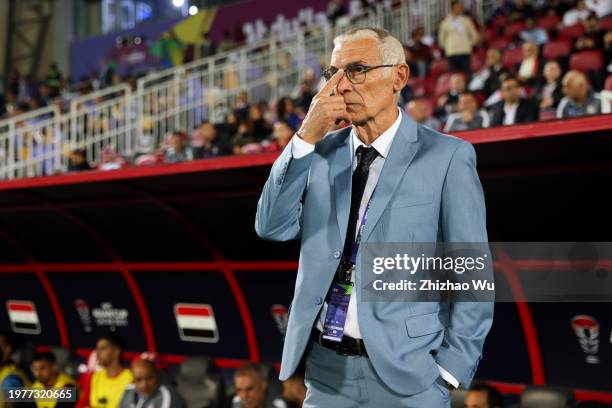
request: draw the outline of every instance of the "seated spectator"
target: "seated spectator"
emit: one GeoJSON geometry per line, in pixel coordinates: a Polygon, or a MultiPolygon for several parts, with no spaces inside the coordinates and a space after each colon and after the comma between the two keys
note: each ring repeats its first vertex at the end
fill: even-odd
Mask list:
{"type": "Polygon", "coordinates": [[[133,384],[127,385],[120,401],[119,408],[131,408],[135,407],[158,408],[185,408],[185,403],[181,396],[170,385],[162,384],[160,380],[160,372],[152,361],[145,359],[138,359],[132,363],[131,369],[134,380],[133,384]]]}
{"type": "Polygon", "coordinates": [[[236,101],[234,105],[234,112],[236,116],[238,121],[247,120],[249,114],[250,104],[247,90],[242,90],[238,95],[236,101]]]}
{"type": "Polygon", "coordinates": [[[558,62],[554,61],[550,61],[545,64],[543,72],[543,79],[536,87],[533,94],[537,104],[541,110],[556,109],[563,95],[561,80],[561,68],[558,62]]]}
{"type": "Polygon", "coordinates": [[[463,72],[468,79],[471,75],[470,58],[473,48],[479,42],[479,35],[471,19],[463,14],[464,11],[462,2],[458,0],[451,0],[451,13],[441,22],[438,34],[438,41],[441,47],[443,48],[448,59],[450,70],[453,72],[463,72]]]}
{"type": "Polygon", "coordinates": [[[86,153],[84,149],[76,149],[69,153],[71,154],[69,156],[68,172],[74,172],[90,170],[92,169],[91,165],[87,162],[86,153]]]}
{"type": "Polygon", "coordinates": [[[514,6],[510,14],[510,19],[513,21],[523,21],[527,19],[535,17],[535,12],[533,7],[528,3],[524,0],[514,0],[514,6]]]}
{"type": "Polygon", "coordinates": [[[287,145],[291,140],[292,136],[293,138],[294,131],[289,125],[286,121],[277,121],[273,127],[273,132],[272,136],[274,141],[271,144],[270,142],[266,143],[262,142],[264,152],[273,152],[282,151],[287,145]]]}
{"type": "MultiPolygon", "coordinates": [[[[54,354],[50,352],[42,352],[34,355],[31,364],[31,370],[35,380],[31,388],[40,389],[53,389],[72,388],[75,393],[77,392],[76,383],[75,379],[61,372],[58,368],[54,354]]],[[[74,405],[74,403],[62,403],[37,401],[35,405],[39,408],[54,408],[57,406],[65,407],[74,405]]]]}
{"type": "Polygon", "coordinates": [[[169,146],[165,152],[164,163],[179,163],[193,160],[194,156],[191,147],[187,145],[187,139],[186,135],[182,132],[175,131],[171,133],[168,142],[169,146]]]}
{"type": "Polygon", "coordinates": [[[283,382],[283,396],[284,400],[288,403],[289,407],[294,408],[302,408],[304,401],[306,397],[306,393],[307,389],[304,382],[304,373],[298,370],[289,378],[283,382]]]}
{"type": "Polygon", "coordinates": [[[247,122],[249,129],[249,136],[256,141],[260,141],[269,135],[271,131],[270,127],[266,121],[263,112],[262,108],[259,104],[255,104],[250,106],[248,119],[247,122]]]}
{"type": "Polygon", "coordinates": [[[539,111],[536,105],[531,99],[521,98],[520,90],[521,86],[517,78],[513,76],[508,76],[502,81],[501,89],[502,101],[498,102],[491,107],[492,117],[491,122],[491,126],[511,125],[521,123],[532,122],[538,120],[539,115],[539,111]]]}
{"type": "Polygon", "coordinates": [[[465,77],[461,74],[453,74],[450,79],[449,84],[449,90],[446,95],[441,95],[438,99],[436,108],[434,111],[434,115],[442,122],[444,122],[449,114],[457,111],[457,104],[459,99],[459,95],[465,91],[465,77]]]}
{"type": "Polygon", "coordinates": [[[501,393],[495,388],[487,384],[481,383],[473,383],[470,387],[466,395],[464,406],[466,408],[502,408],[503,404],[503,399],[501,393]]]}
{"type": "Polygon", "coordinates": [[[525,20],[525,29],[520,34],[520,39],[526,42],[531,42],[535,43],[540,46],[548,42],[548,35],[546,30],[536,26],[536,22],[534,18],[530,17],[525,20]]]}
{"type": "Polygon", "coordinates": [[[603,17],[608,16],[612,13],[612,0],[586,0],[586,6],[588,10],[594,11],[599,18],[603,17]]]}
{"type": "Polygon", "coordinates": [[[207,158],[227,154],[229,149],[224,142],[223,138],[218,133],[217,128],[211,123],[205,120],[194,133],[192,138],[191,147],[193,158],[196,159],[207,158]]]}
{"type": "Polygon", "coordinates": [[[562,80],[564,97],[561,100],[557,109],[557,118],[565,118],[582,116],[587,115],[592,115],[600,113],[601,104],[599,96],[591,91],[586,76],[580,71],[571,70],[565,74],[562,80]]]}
{"type": "Polygon", "coordinates": [[[422,78],[426,78],[428,74],[428,68],[433,58],[433,53],[430,46],[423,42],[424,32],[424,28],[421,26],[414,29],[412,33],[412,37],[409,46],[413,59],[418,68],[418,72],[411,72],[411,76],[418,76],[422,78]]]}
{"type": "Polygon", "coordinates": [[[88,382],[86,383],[76,407],[86,407],[95,408],[99,407],[112,408],[117,408],[126,387],[134,380],[131,371],[121,365],[121,357],[123,350],[123,343],[117,336],[103,336],[96,342],[96,356],[101,370],[93,372],[88,382]]]}
{"type": "Polygon", "coordinates": [[[117,153],[117,151],[111,148],[104,148],[102,152],[101,162],[96,169],[104,171],[109,170],[115,170],[127,167],[128,164],[126,160],[117,153]]]}
{"type": "Polygon", "coordinates": [[[268,381],[263,367],[259,364],[247,363],[236,371],[234,375],[234,380],[236,391],[236,395],[232,401],[232,408],[286,408],[286,404],[279,396],[275,396],[268,392],[268,381]]]}
{"type": "Polygon", "coordinates": [[[429,109],[425,101],[421,99],[416,99],[411,101],[407,104],[405,109],[411,118],[421,125],[429,127],[436,130],[440,130],[440,122],[435,118],[429,116],[429,109]]]}
{"type": "Polygon", "coordinates": [[[514,5],[513,1],[509,0],[495,0],[495,3],[487,18],[487,25],[489,25],[491,21],[497,17],[509,17],[511,13],[514,9],[514,5]]]}
{"type": "Polygon", "coordinates": [[[292,129],[296,130],[300,122],[299,116],[295,113],[292,99],[286,96],[279,99],[277,106],[277,120],[281,120],[287,122],[292,129]]]}
{"type": "Polygon", "coordinates": [[[523,55],[523,59],[519,67],[517,75],[520,81],[531,86],[533,86],[541,76],[542,65],[542,61],[539,54],[539,49],[536,43],[532,42],[525,42],[522,47],[523,55]]]}
{"type": "Polygon", "coordinates": [[[576,39],[574,46],[574,51],[579,51],[593,49],[603,49],[605,31],[599,29],[599,21],[595,13],[591,12],[586,20],[584,24],[585,28],[585,32],[580,37],[576,39]]]}
{"type": "Polygon", "coordinates": [[[3,401],[5,400],[9,389],[15,387],[22,387],[29,386],[30,384],[29,380],[25,374],[12,359],[12,354],[18,351],[18,343],[15,337],[11,334],[7,332],[0,332],[0,406],[8,408],[18,405],[15,403],[10,403],[3,401]]]}
{"type": "Polygon", "coordinates": [[[465,92],[460,95],[458,105],[458,112],[449,115],[448,119],[444,128],[444,132],[449,132],[465,130],[469,130],[489,127],[489,117],[486,111],[482,110],[479,110],[477,101],[474,95],[468,92],[465,92]]]}
{"type": "Polygon", "coordinates": [[[586,6],[585,0],[578,0],[576,4],[575,8],[571,9],[564,14],[562,21],[564,26],[571,26],[583,22],[589,17],[590,11],[586,6]]]}
{"type": "Polygon", "coordinates": [[[469,84],[469,90],[473,92],[478,91],[482,91],[485,97],[489,97],[493,93],[500,87],[501,83],[500,77],[504,74],[508,74],[508,69],[501,64],[501,55],[500,51],[494,48],[487,49],[485,64],[483,68],[475,74],[469,84]]]}

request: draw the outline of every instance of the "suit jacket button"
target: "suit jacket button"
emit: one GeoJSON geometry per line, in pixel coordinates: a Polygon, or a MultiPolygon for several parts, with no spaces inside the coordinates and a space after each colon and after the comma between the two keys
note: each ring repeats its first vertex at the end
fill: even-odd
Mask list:
{"type": "Polygon", "coordinates": [[[321,297],[316,297],[315,300],[316,305],[321,305],[323,302],[323,298],[321,297]]]}
{"type": "Polygon", "coordinates": [[[341,251],[335,251],[333,254],[334,258],[338,259],[339,258],[340,258],[341,253],[339,252],[341,251]]]}

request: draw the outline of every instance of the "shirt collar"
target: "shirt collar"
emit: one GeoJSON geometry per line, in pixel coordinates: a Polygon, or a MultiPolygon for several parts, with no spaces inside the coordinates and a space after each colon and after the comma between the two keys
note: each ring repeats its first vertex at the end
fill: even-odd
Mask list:
{"type": "MultiPolygon", "coordinates": [[[[390,127],[386,130],[378,137],[374,141],[370,146],[375,148],[379,155],[386,159],[394,137],[397,132],[401,123],[402,117],[402,113],[398,106],[398,115],[396,119],[390,127]]],[[[353,148],[353,158],[355,155],[356,151],[359,146],[366,146],[364,142],[358,137],[354,129],[351,132],[353,148]]]]}

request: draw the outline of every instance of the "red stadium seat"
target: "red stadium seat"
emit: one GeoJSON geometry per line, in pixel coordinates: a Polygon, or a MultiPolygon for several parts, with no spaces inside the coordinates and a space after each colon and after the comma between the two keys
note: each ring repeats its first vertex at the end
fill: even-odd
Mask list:
{"type": "Polygon", "coordinates": [[[449,67],[448,60],[446,59],[438,59],[440,60],[435,60],[431,63],[430,68],[430,75],[437,77],[442,74],[445,73],[449,72],[450,68],[449,67]]]}
{"type": "Polygon", "coordinates": [[[543,55],[545,59],[550,60],[554,60],[559,58],[568,56],[571,52],[572,45],[567,41],[559,40],[557,41],[551,41],[546,44],[543,49],[543,55]]]}
{"type": "Polygon", "coordinates": [[[604,87],[605,90],[612,91],[612,74],[610,74],[606,79],[604,87]]]}
{"type": "Polygon", "coordinates": [[[583,25],[579,23],[572,26],[568,26],[563,28],[559,31],[559,39],[573,40],[579,37],[583,34],[585,30],[583,25]]]}
{"type": "Polygon", "coordinates": [[[612,16],[608,16],[600,20],[599,25],[599,29],[605,31],[611,31],[612,29],[612,16]]]}
{"type": "Polygon", "coordinates": [[[503,51],[508,48],[509,42],[509,41],[504,38],[500,37],[491,42],[491,48],[494,48],[503,51]]]}
{"type": "Polygon", "coordinates": [[[555,15],[549,15],[544,17],[543,17],[537,22],[537,26],[548,31],[552,30],[558,27],[560,23],[560,17],[559,17],[555,15]]]}
{"type": "Polygon", "coordinates": [[[601,50],[589,50],[572,54],[569,63],[570,69],[582,71],[586,73],[589,71],[595,71],[600,70],[603,66],[603,56],[601,50]]]}
{"type": "Polygon", "coordinates": [[[470,60],[471,68],[472,71],[475,72],[481,69],[485,62],[485,56],[481,53],[473,53],[470,60]]]}
{"type": "Polygon", "coordinates": [[[425,95],[427,93],[426,80],[421,78],[415,77],[411,77],[408,82],[407,85],[411,86],[413,92],[416,97],[421,97],[425,95]]]}
{"type": "Polygon", "coordinates": [[[491,20],[491,24],[490,25],[495,28],[497,28],[502,27],[506,25],[508,21],[508,18],[505,16],[500,16],[502,15],[498,16],[497,16],[491,20]]]}
{"type": "Polygon", "coordinates": [[[523,58],[523,53],[521,48],[515,48],[505,51],[503,58],[503,62],[504,66],[512,68],[521,62],[523,58]]]}
{"type": "Polygon", "coordinates": [[[438,77],[436,84],[434,93],[435,93],[436,98],[437,97],[444,94],[448,92],[450,88],[450,79],[453,74],[451,73],[445,73],[438,77]]]}
{"type": "Polygon", "coordinates": [[[506,26],[506,27],[504,31],[504,38],[505,38],[510,41],[517,35],[522,31],[525,29],[525,24],[522,22],[516,22],[506,26]]]}

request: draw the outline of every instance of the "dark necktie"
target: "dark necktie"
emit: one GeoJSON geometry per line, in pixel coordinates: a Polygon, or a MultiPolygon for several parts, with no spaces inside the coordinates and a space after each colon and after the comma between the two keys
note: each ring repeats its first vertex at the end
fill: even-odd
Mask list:
{"type": "Polygon", "coordinates": [[[369,173],[370,164],[377,158],[378,152],[372,147],[366,147],[362,145],[357,148],[356,153],[357,165],[352,175],[352,184],[351,203],[347,230],[343,254],[344,259],[350,260],[352,248],[356,238],[355,236],[359,214],[359,210],[369,173]]]}

